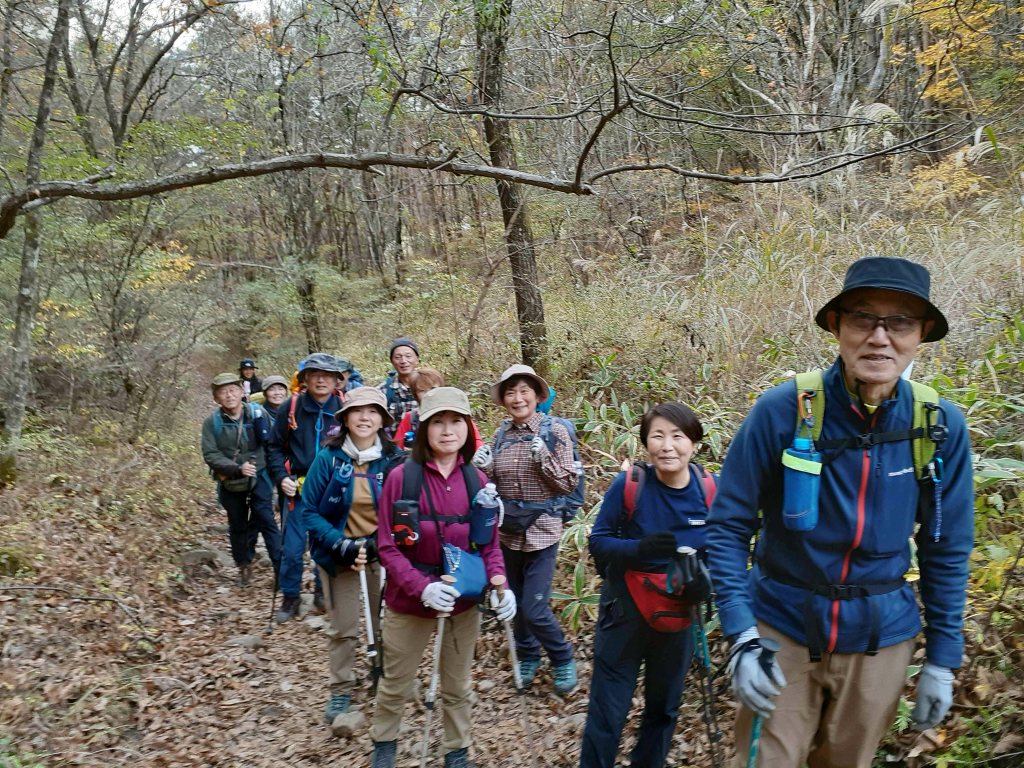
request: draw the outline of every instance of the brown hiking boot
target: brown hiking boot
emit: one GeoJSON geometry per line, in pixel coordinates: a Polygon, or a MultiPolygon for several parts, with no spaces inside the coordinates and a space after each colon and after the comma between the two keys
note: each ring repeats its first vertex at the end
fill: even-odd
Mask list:
{"type": "Polygon", "coordinates": [[[313,610],[310,612],[316,614],[321,614],[325,613],[326,605],[322,586],[318,584],[315,587],[313,602],[313,610]]]}

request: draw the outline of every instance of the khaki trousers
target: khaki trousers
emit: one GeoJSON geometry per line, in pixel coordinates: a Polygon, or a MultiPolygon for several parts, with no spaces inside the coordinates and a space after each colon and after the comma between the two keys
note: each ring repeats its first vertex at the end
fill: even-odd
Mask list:
{"type": "MultiPolygon", "coordinates": [[[[894,719],[914,649],[914,639],[878,650],[877,655],[824,653],[819,663],[810,663],[807,648],[762,622],[758,622],[759,635],[778,640],[783,648],[776,656],[788,685],[773,699],[776,708],[770,718],[764,720],[758,754],[758,768],[821,768],[870,768],[879,744],[894,719]]],[[[736,755],[733,764],[734,768],[745,768],[754,713],[741,705],[735,724],[736,755]]]]}
{"type": "MultiPolygon", "coordinates": [[[[358,572],[338,566],[334,577],[330,577],[323,569],[318,567],[324,589],[324,595],[329,624],[328,631],[329,679],[331,695],[351,694],[355,687],[354,660],[360,646],[360,626],[364,610],[358,572]]],[[[368,592],[375,639],[380,637],[379,615],[380,563],[371,563],[366,568],[368,592]]]]}
{"type": "MultiPolygon", "coordinates": [[[[411,697],[414,683],[425,650],[429,645],[431,652],[426,663],[431,665],[433,645],[431,640],[438,623],[437,619],[412,616],[386,609],[383,627],[384,675],[379,683],[373,722],[370,733],[373,742],[396,741],[405,704],[411,697]]],[[[471,670],[480,624],[480,612],[472,609],[445,620],[439,675],[440,698],[443,704],[444,752],[449,752],[471,746],[471,670]]]]}

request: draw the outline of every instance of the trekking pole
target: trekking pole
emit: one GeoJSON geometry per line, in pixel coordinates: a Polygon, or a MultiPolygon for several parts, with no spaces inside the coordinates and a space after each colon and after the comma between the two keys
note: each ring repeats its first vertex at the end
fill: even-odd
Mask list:
{"type": "Polygon", "coordinates": [[[691,624],[695,637],[698,660],[698,670],[703,712],[702,717],[705,724],[709,740],[709,747],[713,768],[719,768],[723,765],[722,760],[716,745],[723,737],[717,721],[717,714],[714,704],[714,694],[712,676],[712,669],[709,652],[704,617],[698,606],[690,606],[691,624]]]}
{"type": "MultiPolygon", "coordinates": [[[[527,706],[518,660],[511,620],[504,620],[504,625],[512,668],[514,682],[519,702],[523,729],[525,733],[530,754],[532,768],[537,768],[537,758],[532,733],[528,719],[527,706]]],[[[499,575],[494,575],[490,581],[497,593],[499,600],[504,596],[506,577],[499,575]]]]}
{"type": "MultiPolygon", "coordinates": [[[[444,621],[451,615],[447,613],[439,613],[437,617],[438,621],[433,656],[433,664],[430,684],[425,699],[426,713],[420,763],[420,768],[425,768],[429,749],[429,741],[432,716],[435,707],[436,693],[439,677],[439,667],[443,641],[444,621]]],[[[456,580],[447,574],[440,578],[446,584],[453,584],[456,580]]]]}
{"type": "MultiPolygon", "coordinates": [[[[781,649],[781,644],[776,640],[769,638],[759,638],[759,643],[762,650],[759,660],[760,665],[765,674],[770,677],[770,669],[775,656],[781,649]]],[[[761,715],[755,714],[753,720],[750,745],[748,753],[747,768],[756,768],[758,750],[762,729],[763,719],[761,715]]]]}
{"type": "Polygon", "coordinates": [[[283,562],[285,533],[289,512],[294,506],[294,497],[292,497],[289,504],[282,503],[281,548],[277,567],[275,570],[272,592],[272,599],[266,634],[273,634],[273,627],[274,611],[276,604],[276,596],[279,586],[280,572],[283,562]]]}
{"type": "MultiPolygon", "coordinates": [[[[360,584],[361,596],[363,604],[367,635],[367,656],[371,666],[371,673],[372,689],[375,693],[380,675],[378,665],[378,650],[375,640],[368,591],[368,585],[365,564],[358,569],[360,584]]],[[[361,546],[359,553],[365,552],[365,548],[361,546]]]]}

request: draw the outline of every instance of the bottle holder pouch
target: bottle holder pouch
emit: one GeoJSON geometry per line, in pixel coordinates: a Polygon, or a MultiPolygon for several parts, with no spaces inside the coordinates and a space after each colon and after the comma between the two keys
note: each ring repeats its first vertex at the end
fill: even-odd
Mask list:
{"type": "Polygon", "coordinates": [[[810,438],[794,438],[793,446],[785,450],[782,457],[784,482],[784,488],[782,514],[785,527],[790,530],[804,532],[812,530],[817,526],[819,511],[820,474],[823,466],[821,454],[815,450],[810,438]]]}

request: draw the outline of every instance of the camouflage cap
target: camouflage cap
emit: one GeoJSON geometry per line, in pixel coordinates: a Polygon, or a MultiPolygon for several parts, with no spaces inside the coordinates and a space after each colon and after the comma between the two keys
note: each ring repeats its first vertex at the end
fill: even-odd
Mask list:
{"type": "Polygon", "coordinates": [[[241,378],[238,373],[220,373],[211,381],[211,391],[215,398],[218,389],[222,386],[230,384],[234,384],[239,386],[243,386],[241,378]]]}

